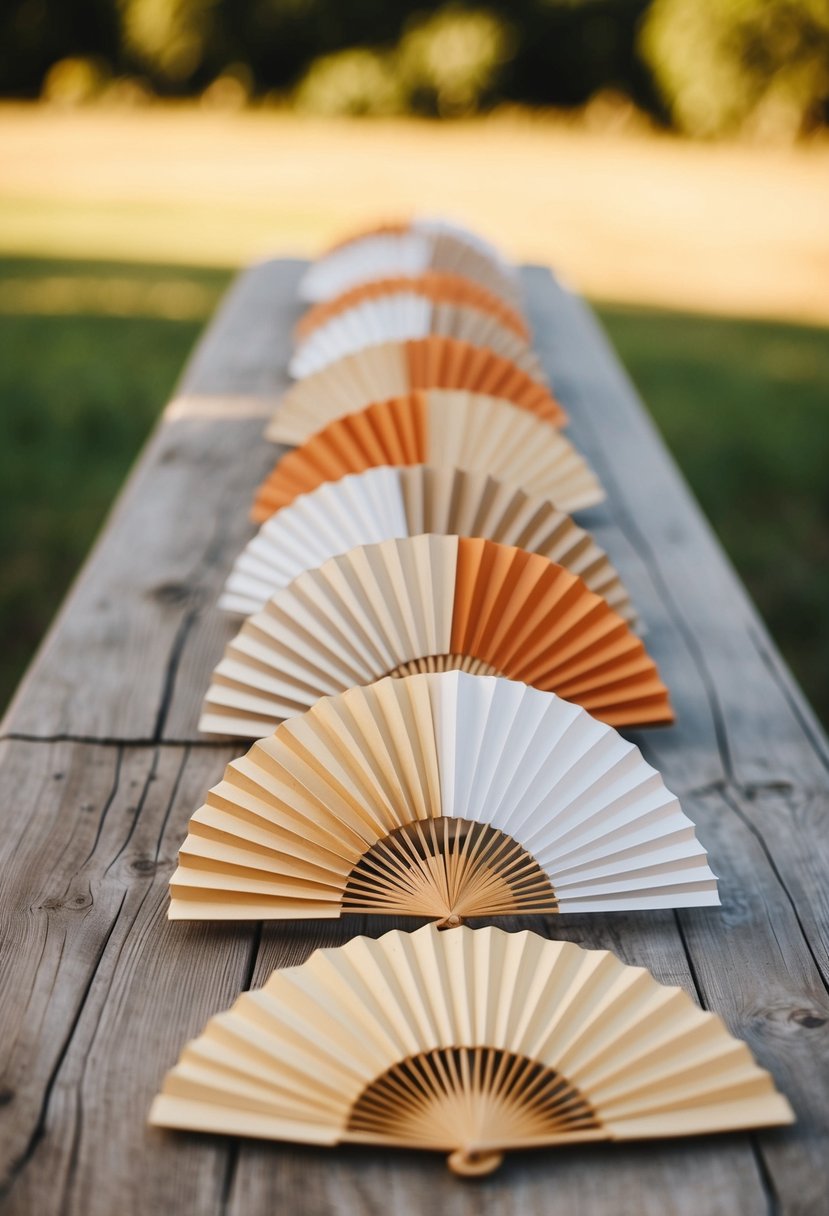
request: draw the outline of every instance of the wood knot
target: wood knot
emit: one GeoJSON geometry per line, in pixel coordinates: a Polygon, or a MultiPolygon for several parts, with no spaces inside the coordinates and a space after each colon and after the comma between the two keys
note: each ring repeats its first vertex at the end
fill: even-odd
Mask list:
{"type": "Polygon", "coordinates": [[[145,857],[135,858],[131,863],[129,867],[130,871],[138,875],[150,875],[155,873],[157,867],[157,863],[153,858],[145,857]]]}
{"type": "Polygon", "coordinates": [[[11,1104],[16,1096],[16,1091],[10,1087],[0,1087],[0,1108],[11,1104]]]}
{"type": "Polygon", "coordinates": [[[789,1020],[807,1029],[816,1029],[826,1025],[827,1018],[815,1010],[809,1009],[794,1009],[789,1014],[789,1020]]]}
{"type": "Polygon", "coordinates": [[[148,592],[148,596],[164,606],[176,607],[187,603],[190,598],[190,590],[187,584],[171,581],[157,585],[148,592]]]}

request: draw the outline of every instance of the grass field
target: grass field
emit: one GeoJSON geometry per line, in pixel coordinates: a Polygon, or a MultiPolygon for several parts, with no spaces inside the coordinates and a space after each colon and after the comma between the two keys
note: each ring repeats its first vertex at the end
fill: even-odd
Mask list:
{"type": "MultiPolygon", "coordinates": [[[[0,587],[0,630],[4,639],[0,664],[0,705],[10,694],[102,521],[198,333],[230,277],[228,270],[152,264],[6,257],[0,261],[0,549],[4,578],[0,587]]],[[[829,634],[825,620],[829,596],[829,483],[825,474],[829,441],[829,343],[825,329],[724,319],[605,305],[598,312],[681,465],[787,657],[819,712],[829,722],[829,634]]]]}

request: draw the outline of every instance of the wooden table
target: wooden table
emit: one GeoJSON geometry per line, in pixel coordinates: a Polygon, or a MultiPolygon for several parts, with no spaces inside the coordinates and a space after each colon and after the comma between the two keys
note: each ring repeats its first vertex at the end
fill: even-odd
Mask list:
{"type": "Polygon", "coordinates": [[[516,1154],[492,1180],[471,1184],[455,1180],[437,1155],[355,1149],[325,1151],[149,1130],[144,1123],[152,1096],[184,1043],[243,989],[356,930],[379,935],[391,922],[209,925],[167,922],[167,883],[190,814],[239,747],[200,739],[195,722],[210,672],[236,627],[214,608],[226,571],[251,532],[246,516],[252,490],[275,457],[259,436],[269,405],[283,387],[301,263],[272,260],[240,275],[185,371],[176,401],[159,424],[4,721],[2,749],[0,1072],[0,1210],[6,1216],[220,1216],[427,1213],[431,1216],[582,1216],[757,1216],[829,1213],[829,1085],[827,743],[586,307],[539,268],[525,270],[526,296],[541,355],[572,418],[570,433],[610,492],[606,506],[581,515],[619,567],[648,625],[647,641],[673,693],[678,726],[634,736],[695,821],[722,883],[723,910],[570,917],[532,923],[540,931],[611,950],[689,991],[745,1039],[793,1103],[799,1120],[794,1128],[679,1142],[516,1154]]]}

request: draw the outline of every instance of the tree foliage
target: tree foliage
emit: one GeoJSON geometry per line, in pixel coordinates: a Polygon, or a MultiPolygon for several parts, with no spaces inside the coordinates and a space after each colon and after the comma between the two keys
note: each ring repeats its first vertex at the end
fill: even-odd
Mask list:
{"type": "Polygon", "coordinates": [[[653,0],[642,31],[641,46],[676,125],[689,134],[706,137],[746,132],[762,136],[789,137],[805,132],[826,121],[829,102],[829,0],[653,0]]]}
{"type": "Polygon", "coordinates": [[[604,90],[625,95],[641,108],[693,135],[711,136],[734,133],[794,135],[826,122],[829,93],[829,0],[479,0],[425,4],[416,0],[7,0],[0,8],[0,95],[38,96],[48,78],[53,95],[69,97],[95,93],[98,80],[141,77],[141,88],[165,95],[200,95],[215,81],[246,81],[237,88],[255,96],[274,96],[319,113],[459,115],[477,111],[504,101],[543,106],[579,107],[604,90]]]}

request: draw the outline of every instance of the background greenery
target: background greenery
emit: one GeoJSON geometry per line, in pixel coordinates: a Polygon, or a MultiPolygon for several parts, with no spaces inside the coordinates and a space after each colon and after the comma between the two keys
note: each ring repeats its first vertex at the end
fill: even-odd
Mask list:
{"type": "MultiPolygon", "coordinates": [[[[5,576],[0,588],[0,631],[7,640],[0,664],[0,706],[10,694],[103,519],[206,318],[231,276],[229,271],[135,264],[8,258],[0,261],[0,403],[0,561],[5,576]]],[[[825,330],[603,306],[597,310],[683,469],[802,684],[824,720],[829,722],[829,637],[821,623],[829,597],[829,488],[825,465],[829,434],[826,388],[829,383],[829,350],[825,330]]]]}
{"type": "Polygon", "coordinates": [[[829,3],[825,0],[487,0],[483,3],[424,4],[422,0],[6,0],[0,11],[0,95],[74,102],[97,98],[133,101],[152,96],[204,96],[213,103],[225,106],[263,99],[319,113],[467,115],[506,102],[538,106],[578,107],[607,90],[618,92],[658,120],[697,137],[745,132],[755,137],[793,138],[825,125],[829,116],[829,3]]]}

